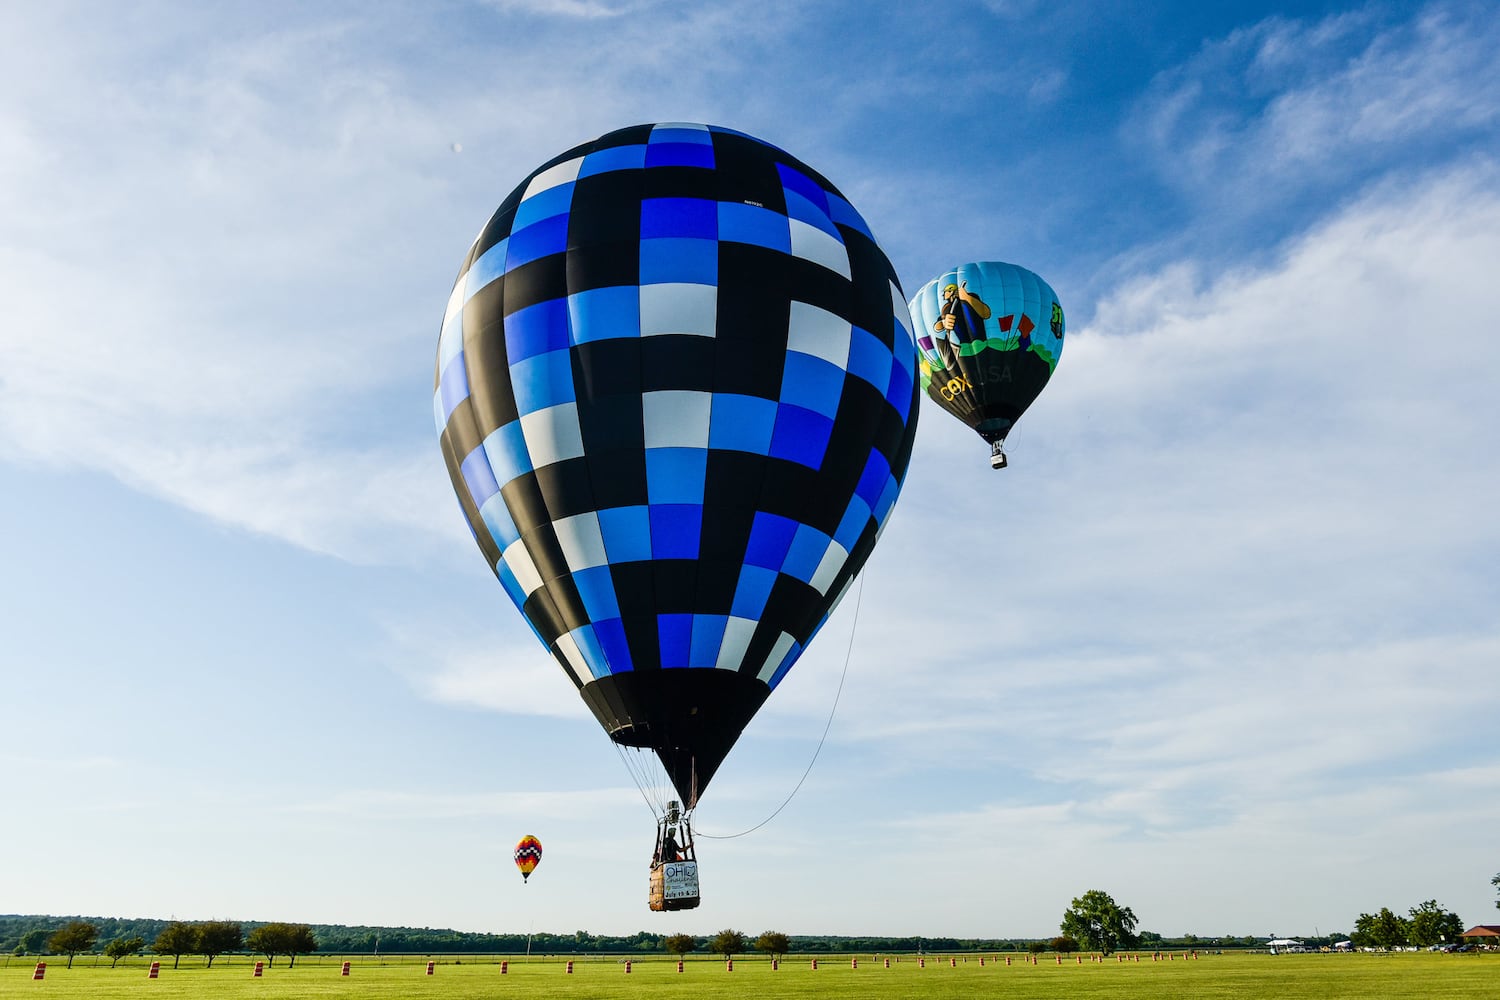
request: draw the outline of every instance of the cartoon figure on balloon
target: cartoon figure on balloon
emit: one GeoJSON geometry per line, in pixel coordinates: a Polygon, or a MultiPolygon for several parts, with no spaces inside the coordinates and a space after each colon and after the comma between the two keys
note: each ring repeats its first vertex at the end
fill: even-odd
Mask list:
{"type": "MultiPolygon", "coordinates": [[[[979,296],[968,289],[968,282],[964,280],[956,283],[950,282],[943,289],[941,310],[932,328],[934,333],[940,335],[937,341],[940,354],[945,354],[944,361],[951,361],[954,356],[962,352],[953,346],[986,341],[984,322],[991,317],[991,309],[979,296]]],[[[945,366],[951,369],[956,366],[950,363],[945,366]]]]}

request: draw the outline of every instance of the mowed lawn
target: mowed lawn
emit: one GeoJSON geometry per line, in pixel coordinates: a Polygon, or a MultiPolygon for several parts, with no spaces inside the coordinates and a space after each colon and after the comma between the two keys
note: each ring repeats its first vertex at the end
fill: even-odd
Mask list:
{"type": "Polygon", "coordinates": [[[1159,1000],[1163,998],[1263,998],[1267,1000],[1407,998],[1414,1000],[1493,1000],[1500,997],[1500,954],[1289,955],[1229,954],[1186,959],[1179,953],[1173,961],[1101,962],[1065,960],[1060,966],[1051,955],[1032,966],[970,955],[950,967],[947,957],[928,957],[925,969],[910,955],[885,968],[882,960],[860,955],[859,968],[851,969],[849,957],[820,956],[815,972],[808,957],[789,957],[776,972],[763,957],[738,958],[731,973],[720,959],[690,958],[680,974],[673,959],[632,960],[632,972],[625,974],[623,960],[578,960],[570,976],[560,959],[512,959],[505,975],[491,958],[454,963],[445,958],[428,977],[420,961],[352,958],[351,975],[340,976],[340,958],[304,956],[289,970],[283,957],[258,980],[243,956],[205,969],[200,958],[185,958],[176,971],[167,960],[157,980],[150,980],[140,957],[116,969],[81,958],[72,970],[50,958],[44,981],[32,981],[32,962],[12,957],[0,971],[0,1000],[23,997],[153,1000],[184,997],[243,998],[390,998],[558,1000],[562,998],[828,998],[1056,998],[1060,1000],[1159,1000]]]}

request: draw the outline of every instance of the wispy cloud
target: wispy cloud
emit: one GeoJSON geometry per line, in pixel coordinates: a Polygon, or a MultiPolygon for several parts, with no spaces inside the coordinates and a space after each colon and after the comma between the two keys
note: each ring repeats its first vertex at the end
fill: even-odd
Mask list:
{"type": "Polygon", "coordinates": [[[1137,152],[1144,140],[1164,181],[1232,214],[1262,211],[1269,204],[1397,166],[1428,161],[1429,151],[1455,136],[1494,131],[1500,112],[1500,28],[1479,4],[1435,3],[1409,22],[1388,23],[1372,7],[1311,22],[1273,18],[1207,44],[1195,59],[1160,76],[1121,133],[1137,152]]]}

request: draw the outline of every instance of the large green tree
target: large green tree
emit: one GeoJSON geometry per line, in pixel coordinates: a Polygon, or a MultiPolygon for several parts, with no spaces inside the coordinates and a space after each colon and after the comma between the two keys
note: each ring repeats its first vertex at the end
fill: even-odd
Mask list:
{"type": "Polygon", "coordinates": [[[791,949],[790,937],[782,932],[766,931],[759,936],[754,943],[755,948],[775,959],[779,959],[785,956],[791,949]]]}
{"type": "Polygon", "coordinates": [[[675,955],[680,959],[686,954],[697,949],[697,940],[694,936],[686,934],[674,934],[666,937],[663,941],[663,946],[668,953],[675,955]]]}
{"type": "Polygon", "coordinates": [[[667,955],[675,955],[679,958],[691,951],[697,951],[697,939],[689,934],[669,934],[661,940],[661,948],[666,949],[667,955]]]}
{"type": "Polygon", "coordinates": [[[138,952],[145,946],[145,939],[139,936],[131,937],[118,937],[110,941],[104,948],[104,954],[111,959],[111,968],[115,967],[120,959],[138,952]]]}
{"type": "Polygon", "coordinates": [[[195,925],[180,921],[172,921],[159,932],[152,946],[152,950],[159,955],[171,955],[174,959],[173,969],[177,969],[181,955],[195,953],[199,946],[199,930],[195,925]]]}
{"type": "Polygon", "coordinates": [[[1465,928],[1457,914],[1447,911],[1434,900],[1429,900],[1409,910],[1408,937],[1410,943],[1421,947],[1456,942],[1465,928]]]}
{"type": "Polygon", "coordinates": [[[68,968],[71,968],[72,960],[76,954],[87,951],[93,946],[98,933],[96,925],[88,922],[75,920],[70,922],[49,937],[47,944],[51,952],[68,955],[68,968]]]}
{"type": "Polygon", "coordinates": [[[1086,949],[1108,954],[1121,948],[1135,947],[1138,940],[1135,933],[1137,919],[1130,908],[1120,906],[1108,893],[1098,890],[1090,890],[1080,897],[1073,899],[1070,907],[1064,914],[1060,928],[1064,936],[1071,937],[1086,949]]]}
{"type": "Polygon", "coordinates": [[[198,926],[198,940],[196,950],[206,957],[207,964],[210,968],[215,958],[224,953],[239,950],[243,945],[243,933],[240,923],[229,921],[206,921],[198,926]]]}
{"type": "Polygon", "coordinates": [[[734,954],[743,953],[746,949],[746,942],[745,937],[741,932],[730,929],[726,929],[719,932],[712,940],[708,946],[708,950],[724,956],[726,960],[732,959],[734,954]]]}
{"type": "Polygon", "coordinates": [[[1356,918],[1354,930],[1349,938],[1356,946],[1389,949],[1408,944],[1409,926],[1408,921],[1396,914],[1387,907],[1383,907],[1377,914],[1362,913],[1356,918]]]}
{"type": "Polygon", "coordinates": [[[266,955],[269,964],[274,964],[274,956],[284,954],[290,958],[289,967],[294,967],[296,957],[300,954],[310,953],[317,950],[317,941],[309,925],[280,922],[271,922],[253,929],[245,939],[245,944],[249,949],[266,955]]]}

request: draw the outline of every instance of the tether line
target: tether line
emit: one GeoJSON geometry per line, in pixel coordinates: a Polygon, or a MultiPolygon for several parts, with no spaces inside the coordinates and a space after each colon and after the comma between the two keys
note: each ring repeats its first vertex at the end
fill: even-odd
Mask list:
{"type": "Polygon", "coordinates": [[[847,648],[845,662],[833,704],[821,738],[805,770],[790,794],[772,813],[759,823],[739,833],[730,835],[714,835],[694,830],[695,836],[709,839],[735,839],[756,831],[770,822],[790,803],[802,786],[810,773],[824,745],[837,709],[852,655],[852,650],[862,598],[863,584],[863,573],[860,574],[854,616],[847,648]]]}

